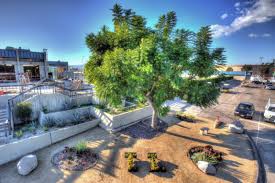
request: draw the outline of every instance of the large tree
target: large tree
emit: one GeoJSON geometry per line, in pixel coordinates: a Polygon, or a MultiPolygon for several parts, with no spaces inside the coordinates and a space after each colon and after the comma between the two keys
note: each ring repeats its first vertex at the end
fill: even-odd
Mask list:
{"type": "Polygon", "coordinates": [[[177,96],[182,98],[191,103],[202,107],[206,107],[216,103],[219,93],[219,89],[212,83],[205,79],[216,72],[216,66],[224,63],[225,58],[223,54],[223,48],[211,48],[212,36],[209,26],[203,27],[196,33],[183,29],[175,29],[177,20],[175,12],[168,12],[167,14],[160,16],[159,20],[154,28],[147,27],[145,18],[136,14],[131,10],[126,10],[116,3],[112,9],[113,13],[114,31],[108,30],[105,25],[97,34],[91,33],[86,38],[86,44],[90,48],[91,54],[89,61],[85,66],[85,75],[88,81],[95,85],[97,96],[102,100],[106,101],[111,106],[116,107],[122,104],[122,100],[128,97],[135,98],[141,101],[147,101],[153,110],[151,127],[157,128],[159,116],[166,114],[169,109],[162,104],[166,101],[172,99],[177,96]],[[188,77],[182,77],[183,73],[188,73],[188,77]]]}

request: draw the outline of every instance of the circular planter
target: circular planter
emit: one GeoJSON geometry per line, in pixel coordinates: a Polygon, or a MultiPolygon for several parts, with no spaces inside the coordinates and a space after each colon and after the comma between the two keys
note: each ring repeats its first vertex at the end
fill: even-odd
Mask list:
{"type": "MultiPolygon", "coordinates": [[[[194,165],[201,171],[202,171],[202,170],[198,168],[197,164],[191,159],[193,158],[191,158],[194,153],[199,153],[204,151],[205,147],[208,147],[206,146],[197,146],[190,148],[188,152],[187,151],[187,155],[194,165]]],[[[222,161],[222,158],[218,163],[211,163],[216,169],[217,167],[222,161]]],[[[210,147],[214,150],[212,147],[213,146],[207,146],[210,147]]],[[[221,153],[221,152],[217,151],[215,151],[220,153],[221,153]]],[[[224,154],[222,153],[222,154],[221,156],[224,154]]]]}
{"type": "Polygon", "coordinates": [[[91,150],[93,149],[88,149],[80,153],[76,152],[75,148],[65,147],[65,149],[53,155],[52,159],[52,163],[57,167],[61,169],[75,171],[81,171],[86,170],[95,166],[97,162],[98,158],[98,155],[91,150]]]}

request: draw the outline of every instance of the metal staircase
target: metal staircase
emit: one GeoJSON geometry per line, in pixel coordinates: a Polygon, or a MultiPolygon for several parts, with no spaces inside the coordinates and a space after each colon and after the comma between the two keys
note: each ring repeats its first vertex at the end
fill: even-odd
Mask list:
{"type": "Polygon", "coordinates": [[[10,134],[8,134],[9,130],[8,113],[7,108],[1,108],[0,111],[0,137],[6,137],[10,134]]]}

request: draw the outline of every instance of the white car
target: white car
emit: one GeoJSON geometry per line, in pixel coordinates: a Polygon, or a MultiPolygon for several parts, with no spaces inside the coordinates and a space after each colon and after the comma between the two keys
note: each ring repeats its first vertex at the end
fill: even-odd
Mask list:
{"type": "Polygon", "coordinates": [[[257,75],[252,75],[250,78],[250,80],[251,82],[257,84],[264,83],[268,80],[264,80],[261,76],[257,75]]]}
{"type": "Polygon", "coordinates": [[[267,104],[265,108],[264,116],[264,120],[270,122],[274,122],[275,124],[275,104],[271,104],[271,103],[270,99],[269,99],[267,104]]]}

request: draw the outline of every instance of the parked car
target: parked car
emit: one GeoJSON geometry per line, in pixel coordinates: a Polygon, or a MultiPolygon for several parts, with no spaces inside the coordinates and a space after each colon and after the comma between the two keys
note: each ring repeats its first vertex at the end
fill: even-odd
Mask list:
{"type": "Polygon", "coordinates": [[[241,102],[236,108],[234,112],[235,117],[236,116],[239,116],[245,118],[252,119],[255,111],[254,105],[252,103],[246,102],[241,102]]]}
{"type": "Polygon", "coordinates": [[[270,122],[275,122],[275,104],[272,104],[269,98],[267,105],[265,106],[264,119],[265,121],[270,122]]]}
{"type": "Polygon", "coordinates": [[[252,83],[259,84],[265,83],[267,80],[263,79],[261,76],[257,75],[252,75],[250,78],[250,80],[252,83]]]}
{"type": "Polygon", "coordinates": [[[275,85],[272,84],[274,83],[269,82],[271,83],[268,83],[265,85],[265,89],[274,90],[275,90],[275,85]]]}

